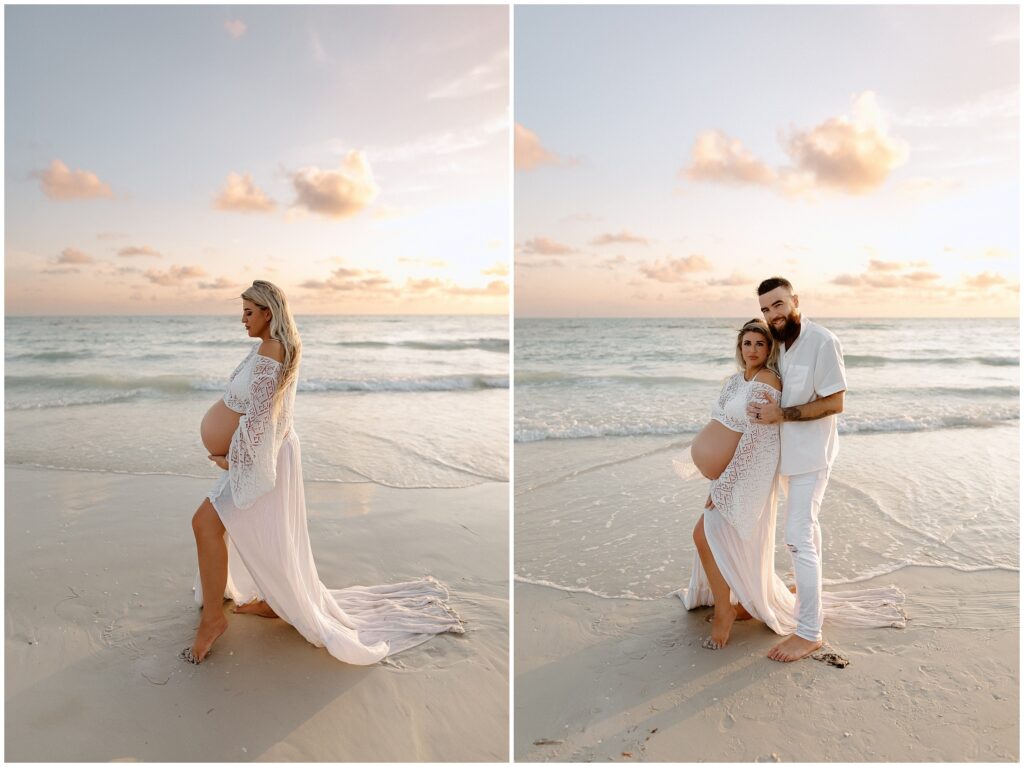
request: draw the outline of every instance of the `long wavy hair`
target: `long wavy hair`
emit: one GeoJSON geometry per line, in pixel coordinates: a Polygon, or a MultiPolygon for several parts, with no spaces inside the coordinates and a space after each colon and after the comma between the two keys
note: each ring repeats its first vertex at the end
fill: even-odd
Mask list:
{"type": "Polygon", "coordinates": [[[746,368],[742,354],[742,341],[745,334],[749,332],[755,332],[760,334],[765,338],[769,351],[765,367],[774,372],[781,377],[779,366],[779,343],[774,338],[767,323],[762,318],[753,318],[744,324],[738,331],[735,354],[738,369],[743,372],[746,368]]]}
{"type": "Polygon", "coordinates": [[[302,346],[300,337],[285,295],[281,289],[269,281],[257,280],[241,294],[241,298],[251,302],[261,309],[265,309],[271,311],[270,330],[270,338],[280,342],[284,350],[282,372],[272,406],[272,414],[276,419],[285,393],[289,387],[297,378],[302,346]]]}

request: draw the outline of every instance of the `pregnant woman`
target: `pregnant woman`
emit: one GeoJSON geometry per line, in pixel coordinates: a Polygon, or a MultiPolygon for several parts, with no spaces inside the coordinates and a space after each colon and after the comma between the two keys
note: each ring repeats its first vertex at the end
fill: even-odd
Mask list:
{"type": "MultiPolygon", "coordinates": [[[[677,471],[686,480],[699,474],[712,481],[704,512],[693,530],[696,551],[688,588],[678,593],[687,609],[713,605],[711,635],[701,643],[708,649],[719,649],[726,645],[734,620],[748,618],[760,620],[779,635],[792,634],[796,628],[796,599],[774,569],[777,475],[780,452],[779,424],[765,425],[750,420],[746,413],[748,403],[770,401],[778,405],[781,395],[776,342],[764,320],[754,318],[739,330],[735,350],[739,371],[727,380],[712,411],[712,419],[690,444],[689,455],[675,462],[677,471]]],[[[823,593],[822,602],[826,620],[836,625],[863,627],[904,627],[906,618],[901,609],[902,595],[894,586],[856,591],[823,593]]]]}
{"type": "Polygon", "coordinates": [[[727,380],[712,411],[712,419],[691,443],[689,456],[697,470],[712,483],[704,512],[693,531],[697,552],[689,586],[682,598],[688,609],[703,605],[714,605],[711,635],[703,644],[710,649],[724,647],[738,612],[732,598],[750,614],[781,633],[784,615],[793,612],[794,597],[774,572],[774,544],[776,476],[780,452],[779,426],[751,423],[745,414],[748,401],[780,401],[781,384],[777,371],[777,347],[765,321],[755,318],[744,325],[738,333],[735,351],[739,371],[727,380]]]}
{"type": "Polygon", "coordinates": [[[184,659],[199,664],[229,624],[222,607],[225,597],[235,602],[235,612],[284,619],[314,645],[325,647],[335,657],[350,664],[369,665],[444,632],[463,633],[459,617],[447,606],[448,590],[432,578],[382,586],[328,589],[320,582],[312,556],[307,526],[299,439],[291,424],[302,344],[283,291],[271,283],[257,280],[242,295],[242,320],[250,338],[258,339],[231,376],[226,393],[209,410],[201,423],[201,437],[210,457],[223,471],[192,519],[199,563],[195,599],[203,608],[193,644],[181,652],[184,659]]]}

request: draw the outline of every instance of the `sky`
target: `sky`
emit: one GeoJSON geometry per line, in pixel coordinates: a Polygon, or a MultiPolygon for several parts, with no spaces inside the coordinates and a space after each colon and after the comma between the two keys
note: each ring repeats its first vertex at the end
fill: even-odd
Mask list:
{"type": "Polygon", "coordinates": [[[520,316],[677,316],[750,317],[759,315],[755,286],[768,276],[784,276],[793,283],[806,315],[827,317],[1014,317],[1019,308],[1019,8],[1005,6],[643,6],[518,6],[515,11],[515,315],[520,316]]]}
{"type": "Polygon", "coordinates": [[[509,309],[509,153],[509,9],[501,6],[10,6],[5,9],[5,314],[214,314],[240,310],[239,294],[257,278],[280,285],[296,314],[506,314],[509,309]]]}

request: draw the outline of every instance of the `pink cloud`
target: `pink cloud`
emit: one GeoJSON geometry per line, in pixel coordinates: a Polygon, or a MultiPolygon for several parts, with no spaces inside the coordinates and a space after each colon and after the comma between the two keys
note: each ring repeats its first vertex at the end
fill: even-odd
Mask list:
{"type": "Polygon", "coordinates": [[[67,165],[58,159],[54,159],[46,170],[32,174],[39,177],[43,193],[52,200],[65,201],[80,199],[111,198],[113,194],[109,185],[101,181],[96,174],[90,171],[69,169],[67,165]]]}
{"type": "Polygon", "coordinates": [[[517,122],[514,127],[514,146],[515,170],[532,170],[545,165],[557,165],[563,162],[559,157],[542,146],[541,142],[537,135],[517,122]]]}
{"type": "Polygon", "coordinates": [[[266,212],[274,209],[277,205],[266,194],[255,185],[250,174],[241,174],[230,172],[226,180],[224,187],[214,202],[214,207],[220,210],[242,212],[266,212]]]}

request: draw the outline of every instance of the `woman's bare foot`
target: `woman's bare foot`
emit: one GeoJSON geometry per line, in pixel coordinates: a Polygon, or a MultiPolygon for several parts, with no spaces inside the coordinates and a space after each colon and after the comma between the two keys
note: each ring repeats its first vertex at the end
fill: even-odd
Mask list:
{"type": "Polygon", "coordinates": [[[277,618],[279,617],[265,601],[260,600],[248,603],[244,605],[236,605],[232,611],[237,614],[249,614],[256,615],[267,618],[277,618]]]}
{"type": "Polygon", "coordinates": [[[207,619],[205,612],[197,629],[194,641],[189,651],[191,658],[185,658],[194,663],[201,663],[209,653],[214,643],[226,630],[228,626],[228,620],[221,612],[207,619]]]}
{"type": "Polygon", "coordinates": [[[805,639],[793,633],[775,646],[768,653],[768,658],[782,662],[792,662],[807,656],[822,647],[822,640],[814,641],[805,639]]]}
{"type": "Polygon", "coordinates": [[[702,641],[702,646],[706,649],[720,649],[725,646],[728,641],[731,628],[737,617],[737,611],[734,606],[730,605],[726,609],[720,610],[716,608],[711,621],[711,636],[702,641]]]}

